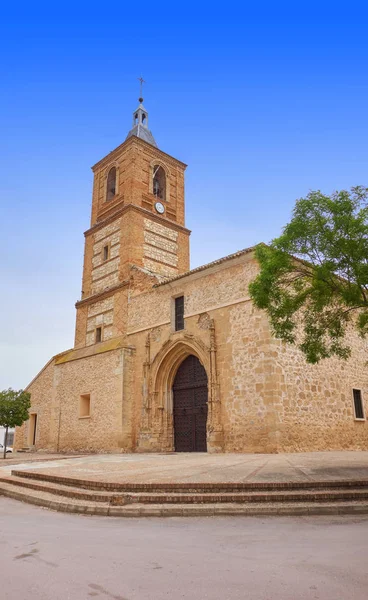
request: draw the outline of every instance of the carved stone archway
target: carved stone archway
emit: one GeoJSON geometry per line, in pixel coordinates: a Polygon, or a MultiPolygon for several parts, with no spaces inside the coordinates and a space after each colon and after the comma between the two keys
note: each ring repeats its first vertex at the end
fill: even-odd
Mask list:
{"type": "Polygon", "coordinates": [[[211,335],[211,342],[208,347],[200,340],[191,335],[183,333],[180,337],[176,337],[167,341],[151,362],[150,355],[150,337],[147,335],[146,346],[146,360],[144,364],[143,405],[141,430],[138,450],[143,451],[174,451],[173,415],[173,395],[172,388],[176,373],[180,365],[188,356],[193,355],[197,357],[206,371],[208,379],[208,408],[207,431],[207,446],[209,452],[223,452],[223,437],[221,420],[219,390],[216,365],[216,350],[213,331],[211,335]]]}

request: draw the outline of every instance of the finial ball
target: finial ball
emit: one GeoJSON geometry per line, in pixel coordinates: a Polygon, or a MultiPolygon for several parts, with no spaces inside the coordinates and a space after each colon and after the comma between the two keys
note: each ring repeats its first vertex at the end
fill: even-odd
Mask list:
{"type": "Polygon", "coordinates": [[[139,103],[143,103],[143,99],[141,96],[139,99],[139,103]]]}

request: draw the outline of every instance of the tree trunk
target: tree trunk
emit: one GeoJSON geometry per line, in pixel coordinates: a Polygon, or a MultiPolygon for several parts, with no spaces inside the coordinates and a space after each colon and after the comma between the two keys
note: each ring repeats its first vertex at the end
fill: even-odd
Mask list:
{"type": "Polygon", "coordinates": [[[7,442],[8,434],[8,426],[6,426],[4,441],[4,451],[3,458],[6,459],[7,442]]]}

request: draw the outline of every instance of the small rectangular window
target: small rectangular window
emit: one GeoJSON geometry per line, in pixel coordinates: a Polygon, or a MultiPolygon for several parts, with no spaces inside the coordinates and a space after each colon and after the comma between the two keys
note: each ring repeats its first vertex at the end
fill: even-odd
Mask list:
{"type": "Polygon", "coordinates": [[[101,342],[102,338],[102,329],[101,327],[97,327],[95,331],[95,342],[97,343],[101,342]]]}
{"type": "Polygon", "coordinates": [[[355,414],[355,418],[358,419],[364,419],[364,414],[361,390],[357,389],[353,389],[354,408],[355,414]]]}
{"type": "Polygon", "coordinates": [[[184,329],[184,296],[180,296],[180,297],[175,298],[175,329],[176,331],[184,329]]]}
{"type": "Polygon", "coordinates": [[[104,245],[103,252],[103,259],[104,261],[108,260],[109,256],[109,248],[107,244],[105,247],[104,245]]]}
{"type": "Polygon", "coordinates": [[[79,417],[81,418],[90,416],[90,394],[83,394],[80,396],[79,411],[79,417]]]}

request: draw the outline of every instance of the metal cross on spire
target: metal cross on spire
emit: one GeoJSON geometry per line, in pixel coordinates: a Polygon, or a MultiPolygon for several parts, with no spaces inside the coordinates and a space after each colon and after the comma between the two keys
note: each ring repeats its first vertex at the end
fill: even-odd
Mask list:
{"type": "Polygon", "coordinates": [[[147,82],[141,77],[137,79],[140,81],[140,95],[139,102],[142,103],[143,101],[143,96],[142,98],[143,90],[143,84],[147,82]]]}

